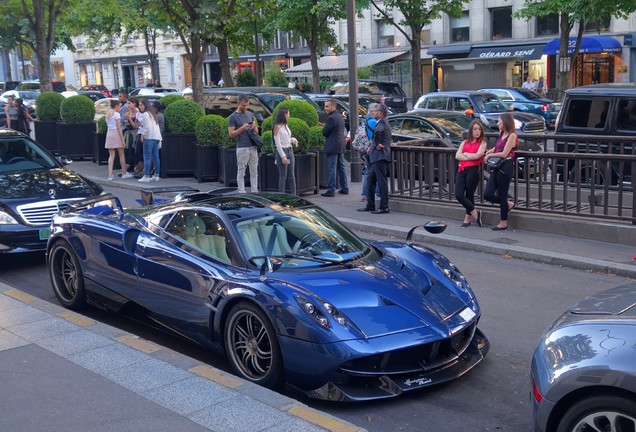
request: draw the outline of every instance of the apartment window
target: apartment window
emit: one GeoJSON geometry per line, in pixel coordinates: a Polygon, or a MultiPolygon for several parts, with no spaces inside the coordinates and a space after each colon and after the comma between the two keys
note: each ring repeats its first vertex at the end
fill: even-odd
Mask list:
{"type": "Polygon", "coordinates": [[[281,42],[282,38],[281,31],[279,30],[277,30],[275,35],[274,42],[274,49],[279,50],[281,49],[281,42]]]}
{"type": "Polygon", "coordinates": [[[559,14],[551,14],[545,16],[536,18],[536,35],[539,36],[554,35],[559,34],[559,14]]]}
{"type": "Polygon", "coordinates": [[[609,31],[611,19],[611,17],[609,14],[597,20],[592,20],[586,23],[585,28],[585,32],[594,32],[609,31]]]}
{"type": "Polygon", "coordinates": [[[395,29],[393,25],[384,21],[380,20],[376,21],[376,25],[378,33],[378,48],[394,47],[394,37],[395,29]]]}
{"type": "Polygon", "coordinates": [[[450,18],[451,36],[451,41],[455,42],[462,41],[470,41],[470,29],[469,12],[465,10],[462,14],[462,16],[457,18],[453,17],[450,18]]]}
{"type": "Polygon", "coordinates": [[[307,42],[305,38],[301,38],[301,45],[302,47],[306,47],[308,46],[307,42]]]}
{"type": "Polygon", "coordinates": [[[294,48],[295,46],[295,41],[293,32],[289,32],[288,35],[288,48],[294,48]]]}
{"type": "Polygon", "coordinates": [[[491,38],[493,40],[512,37],[512,7],[503,7],[499,8],[494,8],[490,9],[491,17],[491,38]]]}
{"type": "Polygon", "coordinates": [[[175,69],[174,58],[167,58],[167,72],[168,82],[176,82],[175,75],[175,69]]]}

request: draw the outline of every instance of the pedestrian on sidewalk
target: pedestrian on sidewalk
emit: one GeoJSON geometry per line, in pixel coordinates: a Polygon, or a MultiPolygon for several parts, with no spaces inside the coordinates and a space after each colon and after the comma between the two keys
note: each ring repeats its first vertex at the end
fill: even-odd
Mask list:
{"type": "Polygon", "coordinates": [[[249,167],[251,192],[258,193],[258,151],[257,147],[253,145],[248,133],[249,128],[258,135],[258,124],[255,120],[253,113],[248,111],[249,101],[245,95],[238,96],[238,108],[230,115],[229,122],[229,136],[236,139],[237,165],[237,189],[238,193],[245,193],[245,175],[246,167],[249,167]]]}
{"type": "Polygon", "coordinates": [[[122,172],[122,179],[134,177],[131,173],[127,172],[127,166],[124,153],[125,143],[123,133],[121,127],[121,117],[120,113],[121,107],[121,103],[117,100],[111,100],[110,105],[111,108],[106,115],[107,133],[105,143],[105,148],[109,150],[108,167],[108,180],[113,181],[113,168],[116,154],[118,155],[122,172]]]}
{"type": "Polygon", "coordinates": [[[15,103],[14,99],[15,99],[13,95],[7,95],[7,103],[4,107],[7,128],[11,129],[18,130],[17,119],[17,110],[14,104],[15,103]]]}
{"type": "Polygon", "coordinates": [[[365,207],[358,209],[358,211],[366,211],[376,214],[380,214],[389,213],[388,198],[388,187],[387,172],[389,164],[391,160],[390,149],[392,141],[392,136],[391,128],[386,118],[388,111],[386,105],[382,104],[378,104],[377,108],[374,112],[374,118],[378,121],[373,131],[373,138],[368,157],[371,167],[367,180],[367,203],[365,207]],[[378,209],[375,208],[375,188],[379,185],[380,191],[380,205],[378,209]]]}
{"type": "Polygon", "coordinates": [[[138,180],[141,182],[150,182],[151,180],[160,181],[160,163],[159,148],[162,137],[159,125],[159,121],[157,113],[157,108],[144,100],[145,110],[143,114],[143,121],[144,126],[143,139],[143,154],[144,176],[138,180]],[[153,161],[154,163],[154,176],[151,171],[153,161]]]}
{"type": "Polygon", "coordinates": [[[324,109],[329,115],[327,121],[323,127],[322,134],[326,138],[324,150],[327,155],[328,185],[327,191],[320,195],[327,197],[334,197],[338,183],[340,187],[339,193],[346,195],[349,193],[349,188],[346,173],[344,153],[346,145],[345,136],[345,125],[344,118],[341,113],[337,110],[337,102],[331,99],[325,102],[324,109]]]}
{"type": "Polygon", "coordinates": [[[464,207],[466,211],[465,217],[461,227],[469,227],[471,224],[471,216],[481,228],[482,224],[481,211],[475,209],[474,200],[474,195],[480,180],[480,168],[483,161],[487,145],[485,138],[483,124],[479,119],[474,119],[470,124],[468,130],[468,139],[463,141],[456,153],[455,158],[459,161],[459,165],[455,183],[455,197],[464,207]]]}
{"type": "Polygon", "coordinates": [[[31,131],[30,123],[34,121],[32,117],[29,115],[28,111],[24,105],[22,98],[17,98],[14,102],[14,106],[16,110],[17,114],[17,120],[15,129],[27,135],[30,135],[31,131]]]}
{"type": "Polygon", "coordinates": [[[290,115],[288,108],[284,107],[278,109],[273,130],[273,134],[275,145],[275,162],[277,166],[279,177],[279,192],[285,193],[286,189],[286,183],[288,183],[291,194],[296,195],[295,160],[293,147],[298,145],[298,141],[292,135],[287,123],[290,115]]]}
{"type": "Polygon", "coordinates": [[[514,174],[514,163],[515,151],[518,146],[518,139],[515,127],[513,113],[504,113],[499,116],[497,124],[500,132],[494,148],[486,152],[484,159],[486,161],[493,157],[503,158],[501,166],[492,170],[484,191],[484,198],[493,203],[499,203],[500,207],[500,215],[501,219],[497,226],[490,229],[494,231],[507,230],[508,212],[514,208],[514,203],[508,199],[508,194],[509,186],[514,174]]]}
{"type": "Polygon", "coordinates": [[[126,161],[127,161],[129,167],[128,171],[134,172],[135,164],[135,144],[137,140],[138,130],[139,124],[137,119],[137,115],[139,112],[138,105],[138,100],[134,98],[131,98],[126,101],[127,108],[125,115],[122,119],[125,124],[125,131],[124,136],[126,145],[125,146],[126,161]]]}
{"type": "MultiPolygon", "coordinates": [[[[365,120],[365,131],[367,135],[370,144],[373,138],[373,130],[378,121],[373,117],[373,113],[377,108],[378,104],[374,103],[368,105],[368,113],[365,120]]],[[[361,158],[363,162],[364,166],[364,172],[362,178],[362,182],[361,201],[366,203],[367,188],[366,181],[370,168],[370,163],[368,160],[368,149],[361,154],[361,158]]],[[[376,188],[376,196],[380,196],[379,188],[376,188]]]]}

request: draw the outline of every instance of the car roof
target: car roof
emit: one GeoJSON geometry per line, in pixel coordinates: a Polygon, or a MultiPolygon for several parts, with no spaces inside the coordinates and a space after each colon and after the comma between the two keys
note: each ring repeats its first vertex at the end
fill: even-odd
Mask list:
{"type": "Polygon", "coordinates": [[[628,94],[633,95],[636,91],[636,83],[605,83],[601,84],[595,84],[573,88],[566,90],[566,94],[579,95],[601,95],[622,96],[628,94]]]}
{"type": "Polygon", "coordinates": [[[446,96],[482,96],[485,94],[496,96],[496,94],[483,91],[471,90],[464,91],[452,91],[436,92],[432,92],[425,95],[426,97],[439,95],[446,96]]]}

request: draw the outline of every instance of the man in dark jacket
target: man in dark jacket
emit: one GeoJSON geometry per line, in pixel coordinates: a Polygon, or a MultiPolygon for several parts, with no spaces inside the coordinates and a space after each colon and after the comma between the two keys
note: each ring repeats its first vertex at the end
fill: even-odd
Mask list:
{"type": "Polygon", "coordinates": [[[378,214],[389,213],[388,200],[388,191],[387,172],[391,159],[390,152],[390,148],[392,141],[392,134],[390,126],[386,119],[387,113],[387,107],[383,104],[379,104],[373,114],[378,121],[373,131],[372,143],[369,149],[368,160],[370,164],[370,169],[366,184],[367,195],[366,206],[357,210],[364,212],[368,211],[374,214],[378,214]],[[375,194],[376,184],[380,190],[380,205],[378,209],[375,208],[375,194]]]}
{"type": "Polygon", "coordinates": [[[326,192],[320,195],[330,197],[335,196],[336,187],[339,181],[341,187],[339,193],[346,195],[349,193],[348,183],[346,174],[344,154],[345,148],[345,124],[343,116],[337,109],[337,104],[335,100],[330,100],[325,103],[324,110],[330,115],[323,128],[322,133],[326,138],[324,149],[327,154],[328,178],[328,187],[326,192]]]}

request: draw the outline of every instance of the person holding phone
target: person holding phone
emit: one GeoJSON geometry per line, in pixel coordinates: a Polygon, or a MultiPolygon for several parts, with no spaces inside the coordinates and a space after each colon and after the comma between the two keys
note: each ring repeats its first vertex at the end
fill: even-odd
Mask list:
{"type": "Polygon", "coordinates": [[[252,143],[247,132],[250,128],[253,132],[258,133],[258,126],[254,119],[253,113],[248,110],[249,102],[247,96],[241,95],[238,98],[238,106],[235,112],[230,115],[228,131],[230,137],[236,139],[237,164],[237,189],[238,193],[245,193],[245,175],[246,167],[249,167],[251,192],[258,193],[258,150],[252,143]]]}

